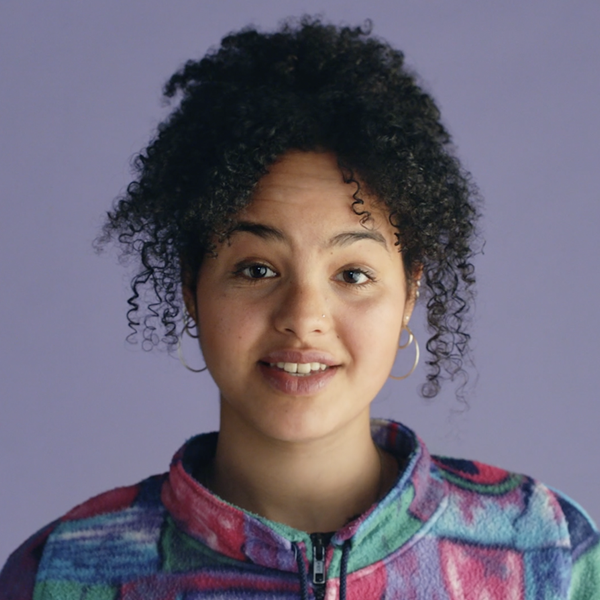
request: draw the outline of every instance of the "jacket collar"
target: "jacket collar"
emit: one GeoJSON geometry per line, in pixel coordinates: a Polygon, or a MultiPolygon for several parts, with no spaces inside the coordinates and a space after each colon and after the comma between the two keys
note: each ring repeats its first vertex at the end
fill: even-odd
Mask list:
{"type": "MultiPolygon", "coordinates": [[[[192,466],[210,462],[214,456],[218,435],[214,432],[193,437],[176,453],[172,461],[169,474],[162,488],[162,501],[178,527],[213,550],[227,557],[285,571],[297,572],[297,563],[294,554],[294,547],[304,548],[309,556],[312,549],[310,537],[307,533],[273,522],[232,505],[212,493],[192,476],[192,466]]],[[[424,444],[411,430],[396,422],[373,419],[371,425],[372,435],[376,444],[397,458],[405,467],[395,484],[385,497],[334,535],[331,541],[334,550],[339,549],[347,542],[352,545],[349,568],[350,572],[363,568],[402,548],[407,547],[426,532],[445,506],[446,483],[437,475],[437,470],[424,444]]],[[[340,552],[329,551],[327,563],[338,562],[340,552]]]]}

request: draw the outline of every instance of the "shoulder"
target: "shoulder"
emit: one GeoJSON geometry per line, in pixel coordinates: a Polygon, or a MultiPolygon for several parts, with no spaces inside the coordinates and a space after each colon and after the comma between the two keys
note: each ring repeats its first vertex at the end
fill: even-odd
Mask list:
{"type": "Polygon", "coordinates": [[[530,477],[475,461],[434,456],[433,461],[439,477],[447,482],[447,505],[440,523],[445,535],[462,542],[499,546],[520,551],[551,546],[564,546],[568,544],[568,530],[566,521],[555,493],[530,477]]]}
{"type": "Polygon", "coordinates": [[[555,561],[556,568],[569,573],[572,598],[591,598],[590,594],[578,596],[574,589],[593,589],[595,594],[600,594],[600,535],[594,522],[578,504],[565,495],[528,476],[511,472],[475,461],[433,456],[434,470],[447,484],[447,507],[439,521],[444,534],[462,543],[474,543],[490,547],[502,547],[515,552],[533,564],[540,565],[555,561]]]}
{"type": "Polygon", "coordinates": [[[42,528],[28,539],[10,555],[0,574],[0,600],[28,600],[33,597],[33,593],[38,566],[42,556],[47,539],[60,521],[57,520],[42,528]]]}
{"type": "Polygon", "coordinates": [[[563,494],[526,475],[515,473],[476,461],[435,456],[433,460],[437,472],[448,484],[449,505],[459,505],[465,517],[468,511],[470,521],[482,518],[500,521],[503,525],[510,524],[515,532],[519,532],[532,543],[535,543],[533,531],[540,528],[545,531],[538,531],[537,535],[543,537],[554,536],[557,541],[564,538],[576,556],[586,545],[597,538],[598,532],[592,520],[578,504],[563,494]]]}
{"type": "Polygon", "coordinates": [[[588,599],[600,597],[600,534],[596,526],[584,509],[571,499],[558,491],[549,490],[554,494],[566,521],[569,535],[572,565],[572,572],[570,586],[570,599],[588,599]]]}
{"type": "Polygon", "coordinates": [[[160,492],[165,475],[151,477],[135,485],[116,488],[93,497],[72,509],[63,516],[44,527],[34,534],[10,555],[0,574],[0,600],[28,600],[33,597],[33,591],[43,562],[47,562],[48,555],[59,556],[64,565],[65,554],[74,556],[85,547],[108,536],[114,540],[124,529],[131,531],[132,521],[139,521],[138,525],[152,518],[153,514],[161,511],[160,492]]]}

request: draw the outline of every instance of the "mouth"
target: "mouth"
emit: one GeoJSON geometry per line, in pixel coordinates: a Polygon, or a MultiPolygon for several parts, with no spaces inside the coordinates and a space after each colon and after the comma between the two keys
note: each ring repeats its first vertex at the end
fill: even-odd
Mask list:
{"type": "Polygon", "coordinates": [[[275,363],[264,363],[271,367],[285,372],[289,374],[302,377],[303,376],[307,376],[324,371],[330,367],[324,363],[316,362],[299,363],[295,362],[279,362],[275,363]]]}
{"type": "Polygon", "coordinates": [[[259,368],[266,382],[277,391],[288,396],[309,396],[321,392],[335,376],[340,365],[335,363],[330,365],[316,360],[309,362],[286,362],[282,361],[272,362],[273,358],[259,361],[259,368]]]}
{"type": "Polygon", "coordinates": [[[286,395],[303,396],[316,394],[323,390],[335,376],[341,366],[339,359],[328,352],[315,349],[284,349],[273,350],[260,358],[258,364],[265,381],[276,390],[286,395]]]}

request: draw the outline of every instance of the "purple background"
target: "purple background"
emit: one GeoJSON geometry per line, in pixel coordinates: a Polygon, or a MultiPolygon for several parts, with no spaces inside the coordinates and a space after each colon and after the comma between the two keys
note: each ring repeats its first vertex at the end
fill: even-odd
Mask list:
{"type": "Polygon", "coordinates": [[[0,105],[1,291],[0,330],[2,337],[0,447],[0,561],[30,533],[89,496],[166,469],[172,454],[190,434],[217,427],[217,392],[208,374],[192,375],[164,353],[145,353],[124,343],[128,276],[112,255],[96,257],[90,245],[113,198],[128,184],[128,159],[145,144],[152,129],[167,112],[160,104],[160,85],[185,59],[200,56],[226,33],[252,22],[271,29],[283,16],[319,11],[335,22],[360,23],[366,16],[374,20],[375,32],[402,49],[437,98],[463,158],[485,195],[485,255],[478,259],[480,285],[473,343],[479,378],[467,414],[452,414],[457,405],[450,388],[432,404],[415,394],[422,370],[405,382],[389,382],[374,405],[373,414],[395,417],[415,428],[435,452],[481,460],[532,475],[576,498],[596,520],[600,520],[600,455],[598,374],[600,218],[598,175],[600,168],[600,2],[590,1],[380,0],[340,2],[324,0],[106,0],[90,2],[3,0],[0,6],[0,105]]]}

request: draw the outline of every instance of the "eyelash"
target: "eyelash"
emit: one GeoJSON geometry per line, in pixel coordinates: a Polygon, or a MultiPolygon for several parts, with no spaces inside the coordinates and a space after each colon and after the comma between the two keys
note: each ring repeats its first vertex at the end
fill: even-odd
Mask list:
{"type": "MultiPolygon", "coordinates": [[[[272,279],[278,276],[278,273],[272,268],[264,263],[256,262],[244,263],[237,265],[233,273],[236,277],[240,277],[253,284],[265,279],[272,279]],[[272,276],[253,277],[248,273],[244,273],[251,269],[263,269],[273,272],[272,276]]],[[[365,287],[377,281],[374,274],[368,270],[358,267],[350,267],[342,270],[336,275],[335,279],[351,287],[365,287]],[[346,281],[343,276],[350,273],[358,274],[366,277],[366,281],[360,282],[354,282],[346,281]]]]}
{"type": "Polygon", "coordinates": [[[375,282],[375,278],[373,274],[369,271],[363,268],[356,267],[352,268],[347,268],[342,270],[338,275],[340,275],[343,277],[344,274],[353,273],[365,276],[367,280],[361,283],[355,282],[349,282],[342,278],[342,282],[353,287],[364,287],[369,285],[375,282]]]}
{"type": "Polygon", "coordinates": [[[272,272],[276,277],[278,274],[272,268],[265,264],[256,262],[250,263],[244,263],[237,265],[234,271],[234,275],[241,277],[252,283],[256,283],[263,279],[270,279],[274,276],[268,277],[253,277],[248,274],[245,274],[244,271],[255,268],[260,269],[260,268],[268,270],[272,272]]]}

